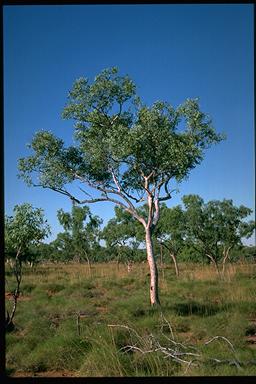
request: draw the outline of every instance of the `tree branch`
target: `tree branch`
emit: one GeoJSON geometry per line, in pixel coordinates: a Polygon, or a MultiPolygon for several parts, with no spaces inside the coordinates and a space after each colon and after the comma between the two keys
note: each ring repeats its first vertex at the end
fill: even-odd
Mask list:
{"type": "Polygon", "coordinates": [[[79,200],[77,199],[67,191],[64,189],[42,185],[40,184],[33,184],[34,187],[41,187],[45,189],[49,189],[55,191],[68,197],[73,201],[76,201],[74,202],[79,203],[79,200]]]}
{"type": "Polygon", "coordinates": [[[102,192],[106,197],[106,198],[95,201],[95,199],[91,200],[92,201],[87,200],[83,200],[82,204],[83,203],[87,203],[101,201],[110,201],[114,202],[120,206],[121,206],[145,226],[146,224],[144,219],[138,215],[136,209],[132,203],[124,194],[121,190],[121,188],[115,175],[113,174],[112,173],[112,177],[114,177],[114,181],[117,188],[117,190],[109,188],[100,187],[100,186],[94,184],[87,179],[84,178],[76,173],[75,172],[75,177],[76,177],[81,181],[88,185],[92,188],[96,189],[102,192]],[[128,208],[125,204],[122,203],[118,200],[108,197],[107,194],[114,194],[119,196],[128,204],[128,208]]]}
{"type": "Polygon", "coordinates": [[[164,187],[166,194],[165,196],[161,197],[159,197],[159,201],[165,201],[170,199],[172,198],[171,194],[173,194],[171,193],[177,190],[177,188],[172,189],[174,190],[169,191],[168,188],[168,184],[170,180],[169,178],[168,180],[164,182],[164,187]]]}
{"type": "Polygon", "coordinates": [[[36,184],[32,184],[36,187],[41,187],[53,190],[68,197],[73,201],[74,201],[78,204],[82,204],[93,203],[104,201],[108,201],[112,202],[121,207],[128,212],[140,222],[142,223],[145,228],[146,224],[144,218],[139,216],[135,208],[131,202],[124,196],[120,193],[119,192],[106,189],[96,186],[90,183],[89,185],[93,188],[94,188],[101,191],[105,196],[106,197],[87,199],[83,200],[79,200],[76,198],[74,196],[64,189],[36,184]],[[112,198],[107,195],[107,193],[114,193],[122,197],[128,204],[128,206],[127,206],[119,200],[112,198]]]}

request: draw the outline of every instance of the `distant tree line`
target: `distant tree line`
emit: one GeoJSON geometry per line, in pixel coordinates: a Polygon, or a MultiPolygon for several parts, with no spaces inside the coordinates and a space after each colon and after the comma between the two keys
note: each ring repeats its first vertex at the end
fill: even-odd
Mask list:
{"type": "MultiPolygon", "coordinates": [[[[227,261],[236,262],[240,260],[251,262],[256,260],[256,246],[243,246],[243,240],[251,236],[255,228],[255,222],[246,220],[252,211],[243,205],[236,207],[231,200],[215,200],[205,203],[202,198],[197,195],[188,195],[183,197],[183,207],[180,205],[170,208],[165,203],[161,207],[161,217],[153,236],[153,245],[158,263],[173,263],[176,275],[179,276],[179,262],[212,263],[219,274],[224,274],[227,261]]],[[[29,242],[23,248],[21,260],[32,266],[40,262],[72,262],[87,263],[91,269],[91,263],[104,262],[112,262],[129,264],[133,262],[140,262],[145,261],[145,239],[142,226],[132,216],[119,206],[115,206],[115,216],[101,229],[102,221],[99,217],[92,214],[88,206],[79,207],[73,203],[71,212],[65,212],[61,209],[57,213],[58,219],[63,228],[63,232],[57,234],[56,239],[48,244],[41,242],[29,242]]],[[[14,246],[14,242],[10,240],[10,223],[11,217],[6,217],[5,228],[6,226],[5,258],[9,263],[14,264],[17,257],[17,250],[14,246]]],[[[147,213],[147,207],[143,205],[138,209],[141,217],[145,217],[147,213]]],[[[20,231],[20,227],[16,226],[17,236],[20,231]]],[[[27,238],[22,234],[24,240],[27,238]]]]}
{"type": "MultiPolygon", "coordinates": [[[[16,311],[22,277],[22,271],[24,263],[28,263],[31,267],[41,262],[70,262],[87,263],[91,271],[91,263],[108,262],[126,263],[130,272],[132,262],[141,262],[146,260],[145,240],[143,228],[136,219],[119,206],[115,206],[115,217],[111,219],[103,229],[100,228],[102,221],[98,216],[93,215],[87,206],[80,207],[73,203],[71,212],[64,212],[61,208],[57,213],[58,219],[64,230],[58,234],[55,240],[47,244],[42,242],[50,233],[50,229],[42,209],[34,208],[27,203],[14,207],[13,216],[5,216],[5,260],[9,263],[16,281],[16,286],[12,293],[13,303],[11,311],[6,311],[6,330],[13,329],[13,319],[16,311]]],[[[152,242],[157,259],[160,264],[173,262],[176,275],[179,276],[179,262],[191,262],[212,263],[219,275],[224,276],[227,261],[235,262],[240,260],[250,262],[256,261],[256,247],[243,245],[242,240],[251,236],[255,228],[255,221],[244,220],[253,212],[248,208],[242,205],[238,207],[234,206],[232,200],[214,201],[204,202],[202,198],[197,195],[187,195],[182,198],[184,208],[180,205],[170,208],[163,204],[161,208],[161,217],[152,237],[152,242]]],[[[142,205],[138,210],[140,216],[144,218],[147,214],[147,205],[142,205]]]]}

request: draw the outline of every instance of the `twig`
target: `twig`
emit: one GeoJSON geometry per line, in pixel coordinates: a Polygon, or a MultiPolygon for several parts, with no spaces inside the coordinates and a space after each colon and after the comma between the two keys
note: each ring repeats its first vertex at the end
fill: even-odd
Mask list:
{"type": "Polygon", "coordinates": [[[193,362],[197,360],[195,359],[194,359],[190,361],[185,370],[185,372],[186,374],[188,370],[191,366],[192,365],[196,366],[198,365],[193,362]]]}
{"type": "Polygon", "coordinates": [[[206,344],[204,345],[207,345],[213,341],[218,339],[222,339],[228,343],[228,344],[231,348],[234,353],[235,353],[235,351],[234,347],[230,341],[226,338],[223,336],[216,336],[214,337],[208,341],[204,343],[206,344]]]}
{"type": "MultiPolygon", "coordinates": [[[[162,318],[168,325],[173,341],[174,340],[174,336],[172,328],[170,324],[161,311],[161,316],[162,318]]],[[[163,329],[163,325],[162,324],[161,331],[163,329]]]]}
{"type": "Polygon", "coordinates": [[[124,328],[130,331],[133,331],[140,340],[144,340],[143,339],[137,332],[138,331],[136,331],[132,328],[124,325],[108,324],[108,327],[115,327],[124,328]]]}
{"type": "Polygon", "coordinates": [[[144,351],[140,348],[135,346],[136,345],[129,345],[125,346],[119,349],[119,351],[123,350],[127,350],[125,351],[128,352],[131,350],[137,350],[143,354],[154,352],[156,350],[150,350],[144,351]]]}

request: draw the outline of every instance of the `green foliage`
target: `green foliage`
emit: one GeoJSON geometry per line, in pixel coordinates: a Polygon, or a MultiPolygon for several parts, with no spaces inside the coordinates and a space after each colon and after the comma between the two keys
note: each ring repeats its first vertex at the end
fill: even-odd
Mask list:
{"type": "MultiPolygon", "coordinates": [[[[162,293],[162,309],[158,310],[151,308],[146,301],[145,280],[147,269],[144,264],[136,264],[133,271],[128,275],[124,267],[119,270],[111,263],[96,265],[92,276],[88,277],[86,269],[75,264],[38,266],[38,272],[24,267],[24,278],[28,288],[24,292],[24,300],[20,302],[17,318],[19,326],[15,331],[6,335],[6,366],[9,374],[32,375],[36,373],[46,376],[54,369],[60,374],[66,370],[70,370],[69,374],[83,377],[98,376],[184,376],[188,375],[211,376],[232,374],[246,376],[255,374],[255,363],[245,364],[256,360],[255,347],[247,341],[255,329],[254,319],[255,311],[255,265],[235,265],[230,270],[234,270],[229,282],[219,280],[210,267],[188,264],[181,266],[187,274],[194,274],[190,281],[184,272],[173,285],[172,272],[165,268],[165,275],[161,277],[160,283],[165,287],[162,293]],[[151,353],[144,355],[138,351],[126,352],[119,350],[127,345],[134,345],[143,350],[150,350],[151,335],[162,345],[171,348],[175,346],[166,338],[173,338],[168,324],[163,320],[162,313],[171,326],[175,342],[195,347],[204,358],[200,367],[190,366],[186,372],[187,365],[177,365],[163,354],[151,353]],[[206,362],[211,358],[226,360],[234,358],[231,348],[224,340],[216,340],[207,345],[203,343],[218,335],[228,338],[233,345],[242,366],[241,371],[227,361],[214,367],[206,362]],[[78,336],[76,316],[79,310],[85,314],[81,319],[81,334],[78,336]],[[129,326],[131,330],[120,327],[108,327],[109,324],[129,326]],[[85,296],[89,291],[93,294],[85,296]]],[[[183,351],[197,352],[191,348],[183,351]]],[[[180,355],[184,358],[190,356],[180,355]]]]}
{"type": "Polygon", "coordinates": [[[186,243],[179,253],[179,260],[180,262],[184,262],[203,263],[208,264],[209,262],[208,258],[205,258],[205,256],[202,250],[197,249],[192,245],[188,243],[186,243]]]}
{"type": "Polygon", "coordinates": [[[256,262],[256,246],[246,246],[242,247],[242,256],[244,259],[244,261],[251,262],[256,262]]]}
{"type": "Polygon", "coordinates": [[[104,228],[101,234],[101,238],[106,241],[106,246],[111,249],[114,253],[118,261],[123,261],[132,260],[136,259],[136,256],[140,242],[137,238],[137,232],[141,229],[141,225],[128,213],[121,208],[117,206],[115,208],[115,217],[109,220],[107,224],[104,228]]]}
{"type": "Polygon", "coordinates": [[[55,254],[55,250],[52,244],[42,243],[38,243],[40,244],[30,246],[27,252],[26,253],[26,261],[32,266],[34,266],[41,262],[53,261],[55,259],[54,254],[55,254]]]}
{"type": "Polygon", "coordinates": [[[181,206],[177,206],[169,209],[166,205],[162,205],[161,210],[159,224],[154,234],[158,242],[167,249],[169,253],[175,257],[179,256],[178,255],[186,245],[186,237],[185,216],[181,206]]]}
{"type": "Polygon", "coordinates": [[[50,228],[43,216],[43,210],[38,208],[33,208],[31,204],[25,203],[21,205],[16,205],[13,210],[14,216],[5,216],[5,252],[10,255],[18,253],[23,259],[28,253],[29,247],[38,245],[42,240],[50,234],[50,228]]]}
{"type": "MultiPolygon", "coordinates": [[[[165,246],[162,250],[164,259],[167,260],[170,258],[169,252],[179,257],[179,261],[209,262],[209,259],[205,257],[208,252],[217,262],[223,260],[223,252],[230,248],[229,260],[236,261],[243,257],[252,259],[255,258],[255,248],[242,246],[242,239],[250,237],[255,227],[255,221],[244,221],[252,211],[248,208],[243,206],[238,207],[234,206],[232,200],[215,201],[211,201],[204,203],[203,199],[196,195],[188,195],[183,197],[185,209],[180,206],[169,208],[164,204],[161,205],[159,223],[153,233],[153,241],[155,250],[158,255],[160,251],[159,244],[165,246]],[[166,257],[166,249],[168,254],[166,257]]],[[[107,246],[112,248],[112,252],[116,252],[116,258],[121,253],[126,260],[129,256],[135,258],[132,254],[132,250],[137,251],[134,247],[144,242],[144,232],[142,226],[128,213],[119,207],[115,207],[115,217],[109,221],[102,233],[102,237],[106,240],[107,246]]],[[[143,205],[138,210],[140,216],[145,218],[147,210],[147,206],[143,205]]]]}
{"type": "Polygon", "coordinates": [[[164,185],[167,192],[166,199],[171,197],[167,189],[170,179],[183,180],[194,167],[202,161],[205,149],[211,144],[219,142],[224,137],[215,132],[208,117],[200,110],[198,100],[187,100],[176,109],[166,102],[157,101],[150,107],[145,106],[136,95],[136,86],[128,76],[119,76],[117,68],[112,68],[102,71],[91,85],[86,78],[78,79],[74,84],[63,112],[63,118],[75,120],[75,146],[65,148],[63,140],[56,138],[52,133],[45,131],[36,133],[30,146],[33,155],[19,160],[20,175],[28,184],[51,188],[76,200],[66,189],[66,185],[75,180],[97,189],[103,194],[99,199],[108,200],[112,198],[107,194],[119,194],[126,204],[131,192],[137,194],[132,197],[137,201],[143,199],[143,195],[152,188],[158,189],[158,194],[164,185]],[[145,177],[148,177],[148,188],[145,187],[145,177]]]}
{"type": "MultiPolygon", "coordinates": [[[[159,303],[157,277],[152,271],[157,269],[152,248],[152,234],[159,220],[159,207],[162,202],[171,198],[170,181],[180,182],[188,177],[191,170],[203,160],[204,152],[210,145],[220,142],[224,137],[216,133],[208,116],[201,111],[197,99],[188,99],[176,109],[167,102],[157,101],[151,107],[144,105],[136,94],[136,86],[128,76],[119,76],[117,68],[104,69],[91,84],[87,78],[79,78],[74,84],[63,112],[63,118],[75,120],[75,145],[66,148],[63,141],[47,131],[37,132],[31,143],[32,155],[19,160],[20,177],[29,185],[39,186],[52,189],[68,197],[77,203],[84,204],[102,201],[110,201],[121,207],[142,224],[147,235],[147,255],[151,263],[152,290],[151,295],[152,305],[159,303]],[[82,190],[86,197],[83,201],[70,193],[67,188],[73,180],[85,185],[89,190],[82,190]],[[133,204],[144,202],[148,205],[146,218],[139,216],[139,209],[133,204]],[[101,196],[91,196],[89,188],[94,188],[101,196]]],[[[66,215],[63,220],[69,220],[66,215]]]]}
{"type": "Polygon", "coordinates": [[[57,214],[60,223],[64,228],[65,232],[58,234],[56,239],[51,244],[54,249],[55,247],[55,253],[58,259],[65,261],[71,260],[75,258],[80,261],[85,260],[91,260],[94,253],[99,247],[100,224],[103,222],[98,216],[93,216],[87,206],[79,207],[73,204],[71,213],[67,213],[60,209],[57,214]]]}
{"type": "Polygon", "coordinates": [[[252,210],[244,206],[237,207],[233,205],[233,201],[224,199],[223,201],[214,200],[206,203],[197,195],[188,195],[183,197],[183,201],[185,206],[185,211],[186,231],[189,242],[193,244],[198,251],[212,258],[217,263],[224,260],[226,255],[228,256],[231,249],[242,244],[242,238],[250,238],[255,228],[255,221],[244,221],[252,212],[252,210]]]}

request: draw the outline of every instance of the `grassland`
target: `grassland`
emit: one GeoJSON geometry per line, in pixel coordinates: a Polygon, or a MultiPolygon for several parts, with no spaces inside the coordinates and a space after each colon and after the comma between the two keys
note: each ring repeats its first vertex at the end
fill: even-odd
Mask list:
{"type": "MultiPolygon", "coordinates": [[[[172,265],[167,265],[159,270],[161,309],[150,308],[148,287],[149,281],[147,264],[135,264],[132,270],[129,274],[126,267],[113,264],[96,264],[89,270],[86,264],[48,264],[38,266],[34,269],[27,266],[24,270],[20,297],[14,322],[16,326],[15,330],[6,334],[6,371],[9,376],[178,376],[244,375],[248,376],[256,374],[256,350],[255,346],[256,314],[255,292],[256,280],[256,265],[237,265],[229,266],[225,280],[220,280],[211,267],[188,264],[181,265],[180,278],[175,277],[172,265]],[[163,348],[175,347],[192,355],[179,355],[181,359],[189,361],[196,360],[190,364],[180,362],[163,353],[164,349],[149,353],[145,351],[152,349],[152,344],[158,343],[163,348]],[[214,336],[221,336],[207,344],[214,336]],[[124,347],[128,345],[134,349],[124,347]]],[[[10,307],[9,294],[14,287],[14,280],[10,271],[6,266],[6,306],[10,307]]]]}

